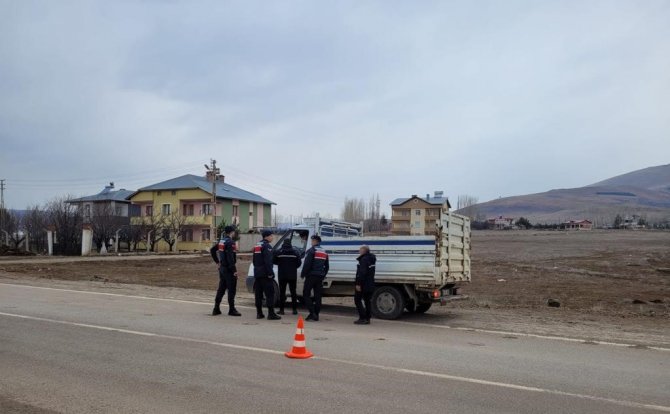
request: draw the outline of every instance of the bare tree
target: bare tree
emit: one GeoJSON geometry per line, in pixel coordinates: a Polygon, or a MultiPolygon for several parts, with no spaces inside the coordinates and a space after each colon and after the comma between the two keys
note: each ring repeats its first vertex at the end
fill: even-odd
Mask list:
{"type": "Polygon", "coordinates": [[[365,225],[365,231],[380,231],[381,207],[381,202],[378,194],[371,196],[368,204],[366,212],[365,225]]]}
{"type": "Polygon", "coordinates": [[[96,203],[93,208],[90,220],[93,236],[93,241],[96,245],[97,249],[100,250],[104,243],[107,248],[111,247],[107,245],[109,240],[116,235],[116,231],[121,229],[124,224],[124,218],[119,215],[119,212],[112,208],[112,206],[108,203],[96,203]]]}
{"type": "Polygon", "coordinates": [[[138,244],[144,240],[147,233],[144,224],[138,225],[131,225],[126,228],[124,232],[129,244],[129,250],[137,251],[138,244]]]}
{"type": "Polygon", "coordinates": [[[178,208],[170,214],[163,216],[163,220],[162,238],[169,246],[169,250],[172,251],[177,241],[184,233],[185,227],[190,224],[190,217],[182,215],[178,208]]]}
{"type": "Polygon", "coordinates": [[[6,241],[14,249],[18,249],[19,245],[25,240],[25,234],[21,231],[22,229],[21,217],[15,212],[4,208],[0,210],[0,214],[3,218],[1,223],[2,223],[0,230],[0,238],[3,242],[6,241]]]}
{"type": "Polygon", "coordinates": [[[56,231],[55,248],[60,254],[72,255],[79,254],[81,247],[81,238],[83,217],[78,208],[67,201],[73,197],[66,196],[64,197],[57,197],[48,202],[46,208],[48,224],[54,226],[56,231]]]}
{"type": "Polygon", "coordinates": [[[344,205],[342,212],[342,219],[347,222],[358,223],[365,220],[366,216],[366,207],[364,199],[349,198],[345,198],[344,205]]]}
{"type": "Polygon", "coordinates": [[[48,219],[45,211],[41,209],[38,205],[33,206],[29,206],[26,210],[23,220],[23,228],[29,238],[29,243],[31,250],[39,253],[47,250],[47,246],[46,231],[48,219]]]}
{"type": "Polygon", "coordinates": [[[141,227],[143,234],[144,239],[146,243],[149,247],[150,251],[155,251],[155,248],[160,240],[162,240],[164,235],[165,219],[165,215],[153,215],[147,216],[147,219],[143,220],[141,227]]]}
{"type": "Polygon", "coordinates": [[[475,220],[478,215],[478,208],[477,206],[478,202],[478,198],[474,196],[468,195],[459,195],[457,203],[457,209],[459,213],[469,217],[471,220],[475,220]]]}

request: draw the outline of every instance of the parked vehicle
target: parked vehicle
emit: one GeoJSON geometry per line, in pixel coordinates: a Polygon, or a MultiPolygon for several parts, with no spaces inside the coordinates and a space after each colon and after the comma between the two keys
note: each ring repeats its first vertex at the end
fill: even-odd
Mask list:
{"type": "MultiPolygon", "coordinates": [[[[330,270],[327,277],[323,282],[325,296],[345,297],[354,295],[354,284],[359,246],[366,244],[377,257],[375,281],[377,286],[372,299],[372,310],[374,317],[382,319],[398,319],[405,311],[424,313],[435,303],[445,304],[450,301],[466,298],[458,293],[460,286],[471,281],[470,264],[470,219],[464,216],[444,211],[441,218],[436,222],[437,236],[410,236],[368,237],[361,234],[361,225],[315,218],[293,227],[278,239],[275,246],[279,246],[288,238],[293,246],[303,254],[309,246],[310,237],[316,233],[322,237],[322,247],[328,252],[330,260],[330,270]]],[[[251,265],[246,287],[253,292],[253,266],[251,265]]],[[[302,294],[302,280],[298,279],[298,294],[302,294]]]]}

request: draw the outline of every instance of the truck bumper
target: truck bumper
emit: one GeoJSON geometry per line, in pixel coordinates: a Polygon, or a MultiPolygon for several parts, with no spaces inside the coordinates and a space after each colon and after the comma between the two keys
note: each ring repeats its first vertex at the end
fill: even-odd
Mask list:
{"type": "Polygon", "coordinates": [[[449,296],[444,296],[442,297],[438,300],[441,306],[443,306],[450,302],[455,301],[461,300],[468,299],[468,295],[451,295],[449,296]]]}

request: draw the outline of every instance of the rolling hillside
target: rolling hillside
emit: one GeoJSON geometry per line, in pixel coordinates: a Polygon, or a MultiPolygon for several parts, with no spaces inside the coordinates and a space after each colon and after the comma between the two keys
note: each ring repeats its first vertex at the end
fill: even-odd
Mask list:
{"type": "Polygon", "coordinates": [[[651,167],[615,177],[585,187],[569,189],[557,189],[542,193],[502,198],[476,205],[479,217],[505,216],[517,218],[523,216],[536,223],[555,223],[577,219],[589,219],[595,221],[596,225],[610,224],[616,215],[640,215],[647,218],[649,222],[663,222],[670,219],[670,164],[661,166],[651,167]]]}

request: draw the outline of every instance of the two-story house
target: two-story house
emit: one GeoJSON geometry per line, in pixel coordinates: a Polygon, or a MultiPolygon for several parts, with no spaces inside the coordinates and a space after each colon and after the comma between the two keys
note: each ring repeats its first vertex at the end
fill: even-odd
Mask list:
{"type": "Polygon", "coordinates": [[[427,194],[425,198],[414,195],[408,198],[400,198],[391,202],[392,212],[392,224],[391,231],[393,235],[432,235],[436,234],[436,222],[441,219],[443,211],[448,212],[451,207],[448,199],[442,191],[435,191],[434,195],[427,194]]]}
{"type": "MultiPolygon", "coordinates": [[[[273,202],[255,194],[226,183],[223,176],[215,177],[216,195],[212,196],[213,181],[205,177],[188,174],[141,188],[127,198],[140,209],[138,216],[132,218],[133,224],[164,221],[175,217],[183,223],[178,243],[178,250],[207,250],[217,235],[211,234],[211,228],[222,222],[238,225],[241,232],[246,232],[261,227],[271,226],[271,210],[273,202]]],[[[158,250],[165,251],[170,247],[163,241],[158,244],[158,250]]]]}
{"type": "Polygon", "coordinates": [[[95,215],[104,214],[108,216],[118,217],[120,224],[129,224],[129,219],[131,207],[130,202],[127,198],[134,193],[132,191],[123,189],[115,190],[113,182],[110,182],[100,193],[96,194],[68,200],[67,202],[78,207],[82,214],[84,223],[90,223],[92,219],[95,215]]]}

